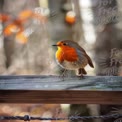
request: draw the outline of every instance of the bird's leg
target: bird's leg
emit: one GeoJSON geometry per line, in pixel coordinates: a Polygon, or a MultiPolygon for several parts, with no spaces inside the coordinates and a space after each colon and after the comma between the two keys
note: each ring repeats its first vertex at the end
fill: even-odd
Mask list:
{"type": "Polygon", "coordinates": [[[82,73],[78,76],[79,78],[79,80],[84,79],[84,75],[82,73]]]}
{"type": "Polygon", "coordinates": [[[84,78],[84,74],[86,74],[88,73],[84,70],[86,69],[80,68],[77,70],[76,69],[76,74],[80,80],[84,78]]]}
{"type": "Polygon", "coordinates": [[[62,75],[61,73],[60,78],[62,78],[64,82],[64,76],[65,78],[67,75],[67,70],[65,69],[63,70],[62,71],[62,75]]]}

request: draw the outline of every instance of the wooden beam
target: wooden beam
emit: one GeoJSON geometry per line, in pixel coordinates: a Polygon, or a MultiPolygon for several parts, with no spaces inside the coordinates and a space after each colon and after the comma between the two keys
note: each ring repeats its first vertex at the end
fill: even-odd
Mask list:
{"type": "Polygon", "coordinates": [[[84,104],[122,104],[122,77],[112,76],[85,76],[84,79],[78,80],[80,79],[76,77],[66,78],[63,82],[62,79],[56,76],[0,76],[0,103],[57,103],[84,104]]]}
{"type": "Polygon", "coordinates": [[[1,90],[0,93],[0,103],[57,103],[80,104],[122,104],[122,92],[118,91],[87,91],[83,91],[61,90],[48,90],[50,91],[44,90],[45,91],[37,90],[6,90],[8,91],[1,90]]]}

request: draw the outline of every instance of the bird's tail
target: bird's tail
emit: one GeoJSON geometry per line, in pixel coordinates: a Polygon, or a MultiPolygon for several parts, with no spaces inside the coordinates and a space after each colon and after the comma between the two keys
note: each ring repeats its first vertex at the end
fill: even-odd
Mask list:
{"type": "Polygon", "coordinates": [[[88,63],[93,69],[94,67],[94,66],[90,57],[87,55],[88,63]]]}
{"type": "Polygon", "coordinates": [[[84,68],[79,68],[76,72],[76,73],[78,76],[83,74],[87,74],[87,73],[84,68]]]}

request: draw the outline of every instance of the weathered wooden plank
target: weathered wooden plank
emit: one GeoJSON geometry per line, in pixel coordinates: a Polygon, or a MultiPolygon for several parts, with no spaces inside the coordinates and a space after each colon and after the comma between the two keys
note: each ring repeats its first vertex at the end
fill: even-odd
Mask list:
{"type": "Polygon", "coordinates": [[[112,76],[85,76],[84,79],[80,80],[76,77],[66,78],[63,82],[59,77],[55,76],[0,76],[0,103],[71,103],[94,104],[92,103],[99,104],[122,104],[122,77],[112,76]]]}
{"type": "Polygon", "coordinates": [[[60,103],[81,104],[122,104],[122,92],[120,91],[96,91],[89,91],[67,90],[53,90],[49,91],[31,90],[11,90],[3,91],[5,90],[0,90],[0,103],[60,103]]]}
{"type": "Polygon", "coordinates": [[[94,90],[115,91],[122,91],[122,77],[114,76],[85,76],[83,80],[82,78],[81,80],[77,77],[69,77],[64,79],[64,81],[62,81],[62,79],[57,76],[0,76],[0,89],[3,90],[17,89],[22,90],[94,90]]]}

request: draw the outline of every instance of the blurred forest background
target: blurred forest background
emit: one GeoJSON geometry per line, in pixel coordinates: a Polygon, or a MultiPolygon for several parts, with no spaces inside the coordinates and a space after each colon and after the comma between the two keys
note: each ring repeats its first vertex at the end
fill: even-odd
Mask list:
{"type": "MultiPolygon", "coordinates": [[[[86,67],[87,72],[88,70],[88,75],[109,75],[122,76],[122,0],[0,0],[0,65],[0,75],[29,75],[33,74],[48,75],[59,74],[60,68],[56,63],[54,54],[56,49],[50,46],[60,40],[67,39],[73,40],[79,43],[87,52],[93,60],[95,65],[95,69],[93,69],[86,67]]],[[[105,114],[109,113],[115,108],[121,108],[117,106],[87,105],[71,105],[69,108],[69,105],[57,105],[43,104],[37,105],[25,104],[19,105],[11,104],[7,105],[1,104],[0,107],[0,115],[24,115],[27,113],[37,116],[58,116],[64,117],[75,113],[79,115],[94,115],[105,114]]],[[[98,120],[95,122],[102,122],[102,120],[98,120]]],[[[112,120],[107,120],[107,122],[112,122],[112,120]]]]}

